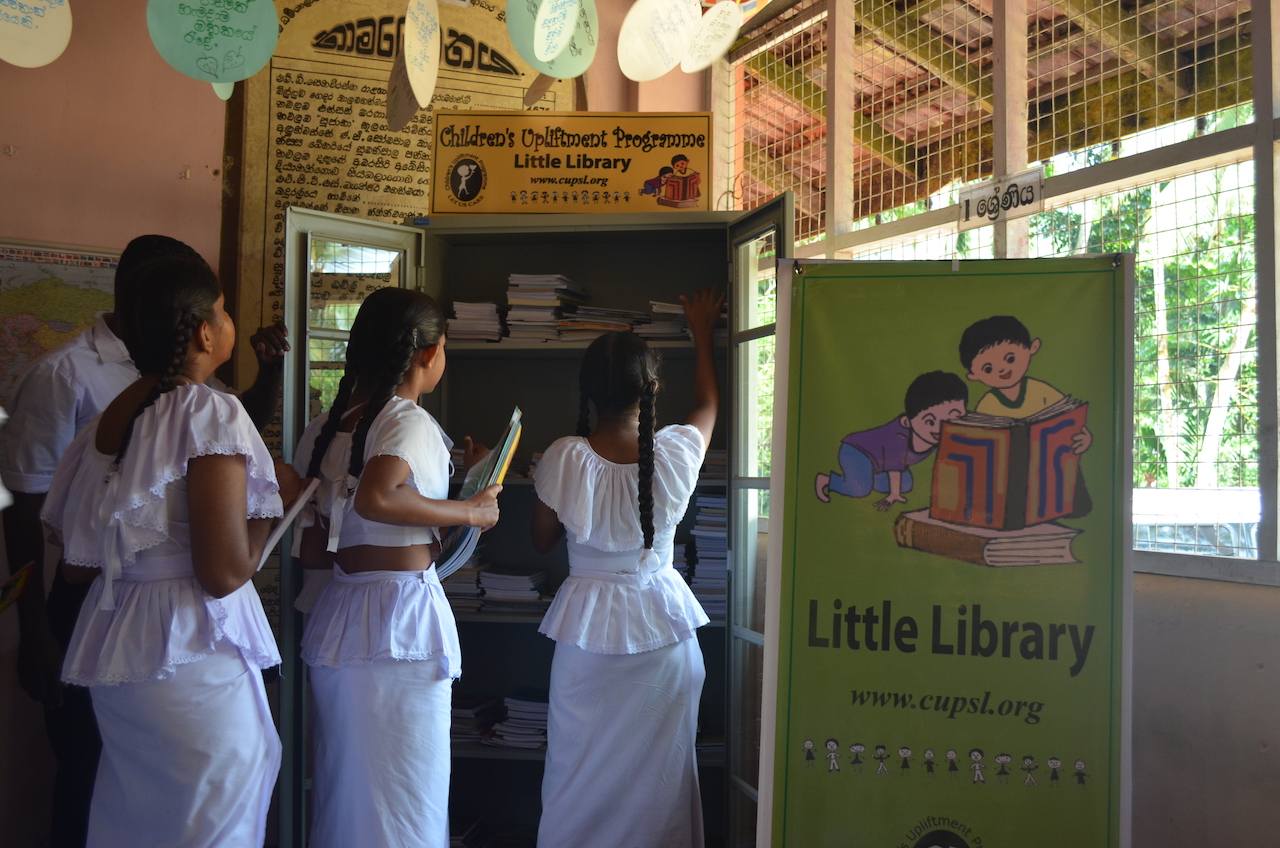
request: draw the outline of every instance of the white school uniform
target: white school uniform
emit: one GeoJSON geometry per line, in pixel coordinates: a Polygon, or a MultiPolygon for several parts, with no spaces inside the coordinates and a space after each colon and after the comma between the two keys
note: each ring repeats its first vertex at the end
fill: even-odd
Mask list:
{"type": "Polygon", "coordinates": [[[566,531],[570,570],[539,630],[557,642],[552,666],[547,749],[538,840],[540,848],[695,848],[704,845],[695,748],[697,709],[706,672],[694,630],[710,621],[687,585],[672,566],[674,534],[695,486],[706,446],[699,430],[686,424],[664,428],[655,435],[653,492],[655,536],[652,551],[644,551],[637,499],[639,466],[605,461],[580,437],[561,438],[545,451],[536,473],[537,496],[556,512],[566,531]]]}
{"type": "Polygon", "coordinates": [[[272,723],[260,671],[281,662],[273,636],[252,581],[219,600],[204,594],[193,573],[186,483],[187,461],[203,455],[242,455],[247,466],[247,518],[280,517],[283,512],[271,456],[239,401],[203,385],[176,387],[137,418],[130,446],[120,467],[94,447],[96,419],[75,437],[53,478],[41,517],[61,535],[66,562],[101,569],[82,607],[63,667],[63,681],[91,688],[103,746],[91,810],[89,846],[179,845],[188,846],[262,845],[270,796],[280,765],[280,742],[272,723]]]}
{"type": "MultiPolygon", "coordinates": [[[[448,845],[449,737],[452,681],[461,674],[461,655],[455,621],[434,567],[421,571],[379,571],[348,574],[335,564],[332,577],[313,600],[303,637],[302,657],[309,664],[317,717],[311,848],[444,848],[448,845]]],[[[397,456],[410,466],[409,486],[425,497],[444,500],[448,495],[450,441],[432,417],[411,401],[394,396],[369,426],[364,457],[397,456]]],[[[364,545],[399,547],[429,543],[438,538],[438,528],[396,526],[362,519],[353,508],[356,481],[347,477],[352,435],[338,432],[323,459],[317,510],[329,518],[333,549],[364,545]]],[[[299,444],[295,462],[305,470],[324,416],[312,422],[299,444]]]]}

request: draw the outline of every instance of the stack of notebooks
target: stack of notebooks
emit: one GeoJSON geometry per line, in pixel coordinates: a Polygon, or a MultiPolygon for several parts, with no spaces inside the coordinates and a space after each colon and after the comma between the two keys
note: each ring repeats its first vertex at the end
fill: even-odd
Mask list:
{"type": "Polygon", "coordinates": [[[706,453],[699,475],[699,484],[723,485],[727,483],[728,470],[727,461],[727,451],[723,449],[709,449],[706,453]]]}
{"type": "Polygon", "coordinates": [[[509,336],[514,341],[559,341],[559,322],[562,315],[573,312],[589,298],[588,293],[564,275],[545,275],[511,274],[509,278],[508,303],[509,307],[508,318],[509,336]]]}
{"type": "Polygon", "coordinates": [[[454,693],[452,701],[450,736],[453,742],[479,742],[495,723],[503,717],[504,701],[502,697],[489,695],[462,695],[454,693]]]}
{"type": "Polygon", "coordinates": [[[551,600],[544,597],[540,591],[546,582],[546,571],[513,566],[491,566],[479,573],[479,584],[484,593],[484,608],[486,612],[513,613],[534,613],[545,612],[551,600]]]}
{"type": "Polygon", "coordinates": [[[651,323],[639,326],[634,330],[637,334],[649,341],[683,341],[687,339],[686,326],[682,304],[650,301],[650,307],[654,317],[651,323]]]}
{"type": "Polygon", "coordinates": [[[723,621],[727,614],[727,499],[724,495],[716,496],[699,493],[696,498],[698,510],[693,531],[696,549],[696,560],[690,584],[693,592],[711,619],[723,621]]]}
{"type": "Polygon", "coordinates": [[[558,322],[561,341],[590,341],[606,333],[616,331],[630,331],[634,327],[648,323],[651,319],[647,313],[629,310],[580,306],[575,312],[563,314],[558,322]]]}
{"type": "Polygon", "coordinates": [[[686,545],[682,543],[673,544],[673,567],[682,578],[687,582],[689,581],[688,563],[686,553],[686,545]]]}
{"type": "Polygon", "coordinates": [[[477,303],[453,302],[455,317],[448,321],[447,336],[450,341],[499,341],[504,333],[496,304],[485,302],[477,303]]]}
{"type": "Polygon", "coordinates": [[[455,613],[464,612],[477,612],[483,605],[478,577],[490,566],[482,561],[478,552],[470,557],[465,563],[442,581],[442,586],[452,609],[455,613]]]}
{"type": "Polygon", "coordinates": [[[506,719],[494,725],[491,732],[481,740],[486,744],[505,747],[536,749],[545,747],[547,736],[548,696],[546,691],[523,687],[505,698],[507,714],[506,719]]]}

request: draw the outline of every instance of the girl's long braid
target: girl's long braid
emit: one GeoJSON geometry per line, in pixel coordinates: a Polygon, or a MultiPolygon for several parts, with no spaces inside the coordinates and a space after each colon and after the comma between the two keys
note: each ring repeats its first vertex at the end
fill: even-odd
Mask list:
{"type": "Polygon", "coordinates": [[[658,384],[656,379],[651,378],[646,381],[639,401],[639,432],[638,441],[639,455],[638,504],[645,549],[652,549],[655,533],[653,521],[654,501],[652,491],[654,466],[655,407],[658,384]]]}
{"type": "Polygon", "coordinates": [[[174,329],[172,339],[173,353],[159,379],[153,386],[144,400],[134,412],[123,434],[120,448],[115,458],[117,467],[122,461],[131,440],[136,421],[144,411],[155,403],[159,397],[173,389],[188,357],[193,332],[204,319],[196,315],[188,313],[180,319],[174,329]]]}
{"type": "Polygon", "coordinates": [[[347,409],[356,381],[355,375],[348,368],[345,369],[327,419],[316,439],[308,466],[306,478],[319,478],[322,461],[332,441],[341,426],[342,419],[347,409]]]}
{"type": "Polygon", "coordinates": [[[398,386],[404,381],[412,364],[412,357],[418,348],[416,328],[406,328],[393,348],[388,363],[388,369],[381,377],[370,400],[364,410],[354,432],[348,473],[350,477],[357,478],[362,474],[365,463],[364,455],[368,433],[374,420],[390,400],[398,386]]]}

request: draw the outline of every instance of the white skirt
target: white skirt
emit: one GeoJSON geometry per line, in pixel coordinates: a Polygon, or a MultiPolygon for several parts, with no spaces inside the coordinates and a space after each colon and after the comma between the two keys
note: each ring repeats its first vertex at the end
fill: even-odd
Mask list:
{"type": "Polygon", "coordinates": [[[565,643],[557,643],[551,672],[548,746],[542,791],[542,813],[538,835],[539,848],[702,848],[703,824],[697,772],[695,741],[699,700],[705,677],[703,657],[696,637],[669,646],[637,654],[611,655],[591,653],[565,643]]]}
{"type": "Polygon", "coordinates": [[[237,648],[221,639],[210,656],[176,667],[172,678],[92,687],[92,700],[103,744],[92,800],[87,844],[92,848],[172,845],[187,848],[258,848],[264,843],[267,811],[280,766],[281,744],[272,722],[260,669],[246,662],[237,648]]]}
{"type": "Polygon", "coordinates": [[[315,707],[315,759],[313,773],[313,816],[309,848],[447,848],[450,768],[450,721],[452,680],[436,661],[419,662],[388,659],[340,668],[312,667],[310,671],[315,707]]]}

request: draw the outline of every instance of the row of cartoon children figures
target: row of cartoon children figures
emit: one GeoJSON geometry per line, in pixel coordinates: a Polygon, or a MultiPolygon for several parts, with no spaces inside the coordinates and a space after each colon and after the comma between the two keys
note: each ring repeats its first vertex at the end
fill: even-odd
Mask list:
{"type": "Polygon", "coordinates": [[[518,198],[520,203],[527,204],[531,202],[554,203],[558,202],[573,203],[579,202],[579,193],[583,204],[598,203],[621,203],[630,201],[630,192],[589,191],[583,190],[580,194],[577,190],[560,192],[532,191],[522,190],[518,192],[513,190],[510,194],[511,201],[515,202],[518,198]]]}
{"type": "MultiPolygon", "coordinates": [[[[974,784],[986,783],[984,771],[989,767],[983,763],[984,751],[974,747],[969,753],[974,784]]],[[[838,739],[830,738],[825,741],[829,773],[841,771],[840,763],[841,757],[838,739]]],[[[1030,754],[1022,757],[1023,765],[1016,767],[1026,773],[1023,786],[1038,786],[1034,773],[1040,766],[1030,754]]],[[[892,758],[884,745],[876,745],[874,754],[868,757],[877,761],[876,774],[890,775],[890,771],[885,761],[892,758]]],[[[1057,757],[1049,757],[1046,764],[1049,769],[1048,781],[1051,788],[1056,788],[1062,779],[1062,760],[1057,757]]],[[[1007,768],[1013,759],[1008,753],[1001,753],[994,758],[999,767],[995,774],[999,782],[1007,784],[1011,773],[1007,768]]],[[[862,742],[849,746],[849,764],[853,771],[861,772],[864,764],[861,756],[866,750],[862,742]]],[[[899,767],[902,776],[909,777],[913,752],[905,746],[897,750],[902,762],[899,767]]],[[[1074,777],[1080,787],[1085,787],[1087,776],[1084,759],[1077,759],[1075,763],[1074,777]]],[[[957,778],[959,770],[956,750],[947,750],[947,770],[951,778],[957,778]]],[[[932,776],[937,766],[934,761],[935,753],[930,747],[924,751],[924,767],[928,775],[932,776]]],[[[815,768],[814,740],[806,739],[804,743],[806,766],[815,768]]]]}

